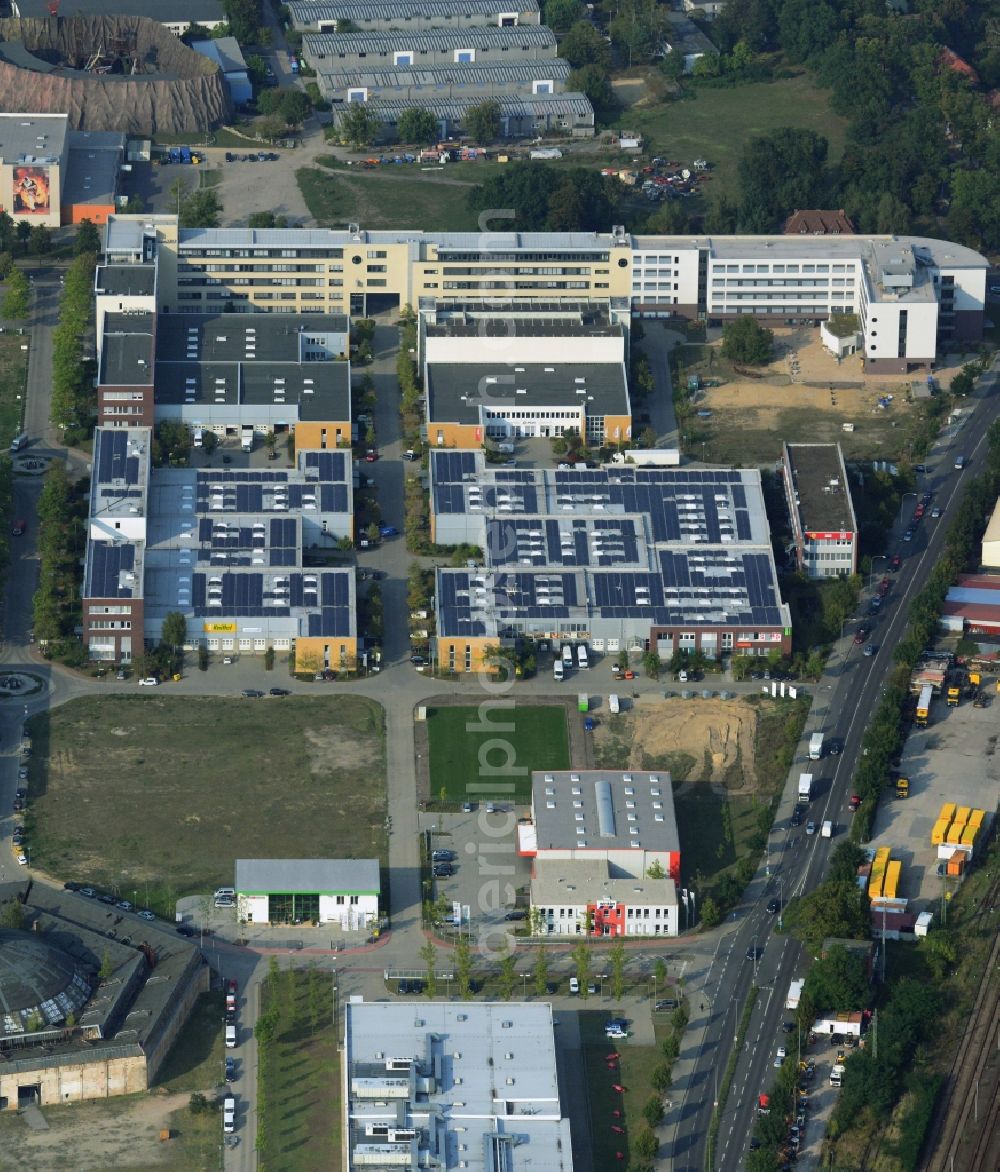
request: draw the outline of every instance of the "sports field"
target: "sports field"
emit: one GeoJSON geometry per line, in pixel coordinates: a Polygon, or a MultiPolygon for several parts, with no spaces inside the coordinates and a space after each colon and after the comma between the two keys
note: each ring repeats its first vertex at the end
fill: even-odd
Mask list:
{"type": "Polygon", "coordinates": [[[430,708],[427,714],[431,795],[434,800],[459,801],[486,799],[526,801],[530,796],[531,770],[564,770],[569,768],[569,752],[565,710],[556,706],[516,706],[510,709],[490,708],[488,727],[483,728],[478,709],[473,707],[452,707],[430,708]]]}

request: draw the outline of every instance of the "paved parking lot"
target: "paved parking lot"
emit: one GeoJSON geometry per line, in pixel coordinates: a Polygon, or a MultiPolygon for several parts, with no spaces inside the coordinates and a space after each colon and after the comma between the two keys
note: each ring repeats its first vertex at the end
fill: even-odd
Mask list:
{"type": "MultiPolygon", "coordinates": [[[[987,809],[987,816],[995,807],[1000,781],[1000,767],[996,755],[998,728],[995,696],[993,707],[976,709],[969,700],[957,707],[949,709],[943,697],[934,700],[927,729],[914,729],[905,744],[900,773],[910,779],[910,796],[905,802],[888,798],[880,802],[871,847],[890,846],[893,858],[902,861],[900,894],[911,901],[908,911],[934,910],[942,894],[942,880],[937,874],[937,848],[930,844],[931,831],[944,802],[987,809]]],[[[992,676],[983,681],[992,684],[992,676]]]]}
{"type": "MultiPolygon", "coordinates": [[[[489,934],[489,929],[503,930],[506,914],[514,908],[517,892],[527,887],[530,880],[530,860],[519,857],[516,852],[516,827],[519,814],[513,805],[499,804],[495,813],[488,812],[486,803],[477,803],[471,813],[421,815],[421,829],[431,830],[432,849],[449,849],[455,853],[453,878],[435,879],[435,895],[441,894],[468,906],[474,931],[481,936],[489,934]]],[[[521,906],[527,908],[527,899],[522,897],[521,906]]]]}

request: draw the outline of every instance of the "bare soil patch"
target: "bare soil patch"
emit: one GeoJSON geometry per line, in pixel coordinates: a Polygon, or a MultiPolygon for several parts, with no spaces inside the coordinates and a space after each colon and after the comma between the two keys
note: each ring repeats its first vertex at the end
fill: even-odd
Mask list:
{"type": "Polygon", "coordinates": [[[724,784],[729,789],[751,792],[758,787],[754,767],[754,752],[758,723],[757,707],[741,701],[703,700],[667,700],[657,697],[640,697],[626,712],[599,723],[594,733],[596,758],[601,762],[624,746],[628,753],[621,767],[670,769],[676,781],[692,779],[724,784]]]}

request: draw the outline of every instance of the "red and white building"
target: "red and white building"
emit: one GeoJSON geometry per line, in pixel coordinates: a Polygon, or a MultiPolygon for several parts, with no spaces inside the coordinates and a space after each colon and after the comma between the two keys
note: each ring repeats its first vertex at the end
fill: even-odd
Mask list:
{"type": "Polygon", "coordinates": [[[519,853],[533,859],[531,906],[540,915],[543,934],[603,936],[675,936],[679,931],[680,850],[669,773],[596,771],[533,773],[531,822],[519,824],[519,853]]]}
{"type": "Polygon", "coordinates": [[[949,590],[942,608],[941,623],[945,630],[958,634],[1000,636],[1000,575],[980,574],[960,575],[955,584],[949,590]]]}
{"type": "Polygon", "coordinates": [[[840,444],[782,444],[782,468],[785,493],[793,534],[797,569],[816,579],[851,575],[856,572],[858,554],[857,525],[840,444]]]}

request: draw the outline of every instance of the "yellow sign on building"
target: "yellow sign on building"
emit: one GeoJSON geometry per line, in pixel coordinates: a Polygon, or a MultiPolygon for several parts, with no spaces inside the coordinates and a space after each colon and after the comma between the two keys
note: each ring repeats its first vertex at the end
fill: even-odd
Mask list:
{"type": "Polygon", "coordinates": [[[236,633],[238,624],[230,622],[207,622],[202,625],[205,633],[236,633]]]}

